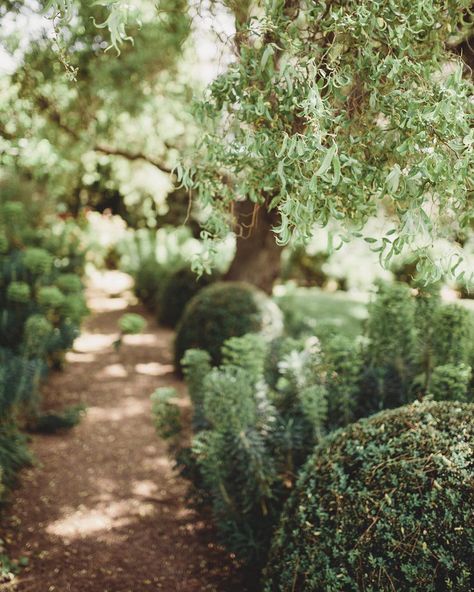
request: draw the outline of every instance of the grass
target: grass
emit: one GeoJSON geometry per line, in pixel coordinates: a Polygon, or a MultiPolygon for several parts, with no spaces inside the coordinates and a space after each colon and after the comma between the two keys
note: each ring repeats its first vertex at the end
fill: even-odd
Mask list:
{"type": "Polygon", "coordinates": [[[321,338],[333,334],[341,334],[351,338],[356,338],[362,333],[364,321],[367,317],[367,309],[368,295],[356,295],[341,291],[332,293],[323,291],[318,288],[300,288],[281,286],[276,289],[275,300],[283,311],[287,328],[290,333],[296,336],[308,333],[316,335],[321,338]]]}

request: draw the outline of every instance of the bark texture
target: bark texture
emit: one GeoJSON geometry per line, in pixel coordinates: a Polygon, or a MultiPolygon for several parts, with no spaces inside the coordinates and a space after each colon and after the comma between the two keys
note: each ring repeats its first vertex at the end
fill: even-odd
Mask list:
{"type": "Polygon", "coordinates": [[[281,256],[282,248],[276,242],[272,229],[279,221],[277,210],[268,211],[265,205],[260,207],[254,214],[255,203],[245,201],[236,203],[236,216],[239,233],[237,240],[237,248],[235,257],[227,274],[226,279],[230,281],[244,281],[252,284],[270,294],[275,280],[279,276],[281,267],[281,256]]]}

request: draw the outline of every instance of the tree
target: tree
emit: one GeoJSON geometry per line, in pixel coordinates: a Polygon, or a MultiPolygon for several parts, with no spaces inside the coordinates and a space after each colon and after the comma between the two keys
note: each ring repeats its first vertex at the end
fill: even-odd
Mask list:
{"type": "MultiPolygon", "coordinates": [[[[182,124],[173,126],[173,122],[189,119],[187,89],[180,79],[178,70],[183,52],[183,45],[189,35],[190,23],[185,0],[165,0],[161,3],[164,12],[156,16],[153,2],[143,1],[135,17],[141,17],[141,24],[129,25],[135,42],[122,45],[119,56],[114,49],[104,51],[110,43],[109,31],[97,27],[107,16],[107,10],[93,2],[78,3],[66,29],[55,20],[48,33],[32,34],[11,76],[1,81],[0,134],[3,140],[2,163],[21,178],[34,178],[54,200],[66,203],[69,210],[76,212],[84,205],[101,208],[113,206],[123,214],[129,214],[121,202],[123,198],[114,175],[114,167],[128,167],[133,163],[146,163],[168,178],[175,163],[178,145],[188,140],[179,136],[182,124]]],[[[31,18],[32,3],[3,3],[0,9],[0,18],[25,13],[31,18]]],[[[14,50],[16,40],[13,34],[6,38],[14,50]]]]}
{"type": "MultiPolygon", "coordinates": [[[[294,237],[306,240],[317,226],[325,226],[334,219],[353,234],[363,234],[366,221],[383,208],[393,225],[382,239],[366,236],[385,264],[405,249],[417,249],[428,281],[440,276],[442,262],[431,262],[429,248],[435,237],[458,238],[472,225],[474,214],[472,195],[474,133],[470,122],[473,110],[471,77],[465,75],[461,59],[450,49],[472,35],[471,0],[321,0],[266,0],[249,4],[226,0],[225,5],[235,13],[237,60],[210,85],[197,113],[204,132],[189,163],[176,169],[184,186],[195,193],[201,205],[211,208],[204,235],[211,245],[233,228],[240,237],[236,259],[230,271],[232,278],[249,279],[267,290],[278,271],[278,247],[294,237]]],[[[124,0],[102,0],[108,12],[113,46],[122,43],[134,21],[124,0]]],[[[71,3],[66,0],[52,0],[47,4],[65,12],[71,3]]],[[[455,242],[448,264],[453,269],[460,263],[455,242]]]]}
{"type": "MultiPolygon", "coordinates": [[[[183,178],[215,212],[209,223],[209,238],[224,236],[229,225],[236,225],[243,234],[250,234],[249,223],[235,217],[241,203],[253,208],[254,215],[249,217],[260,232],[269,232],[272,222],[278,245],[286,244],[292,235],[306,239],[316,226],[326,226],[330,220],[337,220],[360,233],[368,219],[383,207],[393,222],[392,230],[378,242],[370,237],[385,263],[408,246],[424,252],[430,279],[435,279],[441,271],[431,263],[427,249],[435,236],[453,237],[472,224],[474,213],[472,198],[473,130],[469,122],[472,115],[472,81],[463,75],[463,64],[447,47],[453,37],[465,38],[473,27],[467,15],[471,0],[322,1],[268,0],[239,30],[239,59],[211,84],[200,110],[201,121],[208,130],[199,146],[199,154],[183,178]],[[258,222],[263,209],[264,224],[258,222]]],[[[241,278],[271,277],[267,265],[278,263],[278,256],[249,257],[243,240],[233,266],[239,266],[241,278]]],[[[269,251],[275,247],[258,235],[258,241],[269,251]]]]}

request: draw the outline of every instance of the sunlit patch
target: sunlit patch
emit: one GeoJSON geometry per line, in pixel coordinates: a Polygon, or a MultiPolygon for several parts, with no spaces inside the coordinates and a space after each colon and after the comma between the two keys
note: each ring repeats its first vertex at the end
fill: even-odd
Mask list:
{"type": "Polygon", "coordinates": [[[111,347],[116,338],[116,334],[109,335],[97,333],[91,333],[83,332],[76,340],[74,344],[74,348],[77,353],[84,353],[97,352],[111,347]]]}
{"type": "Polygon", "coordinates": [[[49,524],[46,528],[46,533],[68,539],[81,538],[121,528],[130,524],[134,518],[147,516],[153,514],[155,510],[153,504],[132,498],[110,503],[94,508],[81,507],[70,515],[49,524]]]}
{"type": "Polygon", "coordinates": [[[94,362],[96,358],[94,354],[88,353],[82,353],[70,351],[66,353],[66,361],[76,363],[89,363],[94,362]]]}
{"type": "Polygon", "coordinates": [[[129,335],[125,335],[123,338],[123,343],[126,345],[136,346],[151,345],[158,345],[158,339],[156,335],[149,333],[141,333],[143,334],[129,335]]]}
{"type": "Polygon", "coordinates": [[[127,308],[130,304],[128,300],[122,297],[118,298],[110,298],[98,296],[90,296],[88,299],[88,305],[90,309],[97,313],[116,311],[123,310],[127,308]]]}
{"type": "Polygon", "coordinates": [[[102,371],[98,376],[99,378],[103,376],[104,377],[124,378],[128,376],[128,374],[125,368],[122,364],[118,363],[116,364],[111,364],[105,367],[102,371]]]}
{"type": "Polygon", "coordinates": [[[441,289],[441,297],[443,301],[448,302],[453,302],[457,300],[458,298],[456,291],[451,288],[447,286],[443,286],[441,289]]]}
{"type": "Polygon", "coordinates": [[[149,405],[147,400],[142,400],[134,398],[128,398],[121,401],[121,405],[115,408],[88,407],[87,417],[87,421],[98,422],[117,422],[127,418],[133,417],[149,413],[149,405]]]}
{"type": "Polygon", "coordinates": [[[149,363],[140,363],[135,365],[135,371],[140,374],[148,375],[153,376],[159,376],[166,375],[174,371],[174,366],[171,364],[163,364],[155,362],[149,363]]]}
{"type": "Polygon", "coordinates": [[[134,481],[132,484],[132,491],[134,495],[145,497],[150,497],[156,495],[157,491],[157,484],[150,480],[143,480],[141,481],[134,481]]]}
{"type": "Polygon", "coordinates": [[[110,296],[116,295],[132,289],[133,285],[133,280],[130,275],[116,270],[93,270],[89,269],[89,274],[93,281],[93,285],[110,296]]]}
{"type": "Polygon", "coordinates": [[[148,458],[143,459],[142,464],[143,469],[151,471],[163,469],[163,468],[168,469],[172,469],[173,465],[172,461],[166,456],[160,456],[162,457],[148,458]]]}

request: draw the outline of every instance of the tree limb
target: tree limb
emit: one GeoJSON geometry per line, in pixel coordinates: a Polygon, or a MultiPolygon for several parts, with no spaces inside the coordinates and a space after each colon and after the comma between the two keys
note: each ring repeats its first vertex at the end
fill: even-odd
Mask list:
{"type": "Polygon", "coordinates": [[[126,151],[119,148],[115,148],[103,145],[97,145],[93,147],[94,151],[113,156],[119,156],[131,161],[140,160],[147,162],[153,166],[157,168],[162,172],[168,174],[172,174],[172,169],[160,162],[147,155],[140,152],[134,153],[130,153],[126,151]]]}

